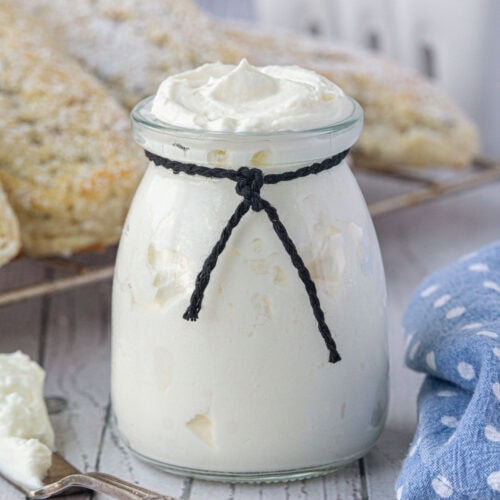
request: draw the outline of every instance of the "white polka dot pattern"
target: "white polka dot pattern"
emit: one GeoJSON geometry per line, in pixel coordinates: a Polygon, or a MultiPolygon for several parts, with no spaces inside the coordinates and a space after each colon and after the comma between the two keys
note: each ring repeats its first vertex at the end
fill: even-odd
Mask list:
{"type": "Polygon", "coordinates": [[[420,341],[416,341],[413,345],[409,352],[409,357],[410,359],[414,359],[418,350],[420,346],[420,341]]]}
{"type": "Polygon", "coordinates": [[[490,441],[496,442],[500,442],[500,430],[498,430],[492,425],[488,425],[485,427],[485,431],[484,433],[486,438],[490,441]]]}
{"type": "Polygon", "coordinates": [[[496,491],[500,492],[500,470],[492,473],[488,476],[487,481],[488,486],[493,490],[496,491]]]}
{"type": "Polygon", "coordinates": [[[431,370],[436,371],[437,367],[436,368],[435,353],[432,351],[430,351],[426,356],[426,362],[428,366],[431,370]]]}
{"type": "Polygon", "coordinates": [[[396,496],[397,500],[401,500],[402,498],[403,491],[403,487],[402,486],[397,489],[396,496]]]}
{"type": "Polygon", "coordinates": [[[435,284],[436,285],[432,285],[423,290],[420,295],[423,298],[425,298],[431,295],[436,292],[439,288],[439,285],[435,284]]]}
{"type": "Polygon", "coordinates": [[[432,480],[432,487],[437,495],[442,498],[449,498],[453,493],[453,489],[448,479],[441,475],[439,475],[432,480]]]}
{"type": "Polygon", "coordinates": [[[457,395],[457,393],[453,391],[447,390],[437,391],[437,396],[444,397],[452,397],[457,395]]]}
{"type": "Polygon", "coordinates": [[[456,428],[458,425],[458,421],[456,417],[452,416],[442,416],[440,420],[443,425],[450,428],[456,428]]]}
{"type": "Polygon", "coordinates": [[[491,338],[498,338],[498,334],[495,332],[486,330],[483,330],[476,332],[476,335],[481,336],[483,336],[491,338]]]}
{"type": "Polygon", "coordinates": [[[497,382],[492,384],[492,390],[494,394],[495,395],[497,400],[500,400],[500,383],[497,382]]]}
{"type": "Polygon", "coordinates": [[[407,335],[405,342],[405,346],[407,349],[413,339],[415,332],[412,332],[407,335]]]}
{"type": "Polygon", "coordinates": [[[471,323],[462,327],[462,330],[471,330],[475,329],[480,328],[482,327],[482,323],[471,323]]]}
{"type": "Polygon", "coordinates": [[[418,438],[414,445],[410,448],[410,450],[408,454],[409,457],[413,456],[416,452],[421,442],[422,438],[418,438]]]}
{"type": "Polygon", "coordinates": [[[474,378],[475,376],[475,372],[473,367],[471,364],[464,362],[460,362],[457,366],[457,370],[461,377],[466,380],[470,380],[474,378]]]}
{"type": "Polygon", "coordinates": [[[456,307],[450,310],[446,313],[446,318],[449,319],[453,319],[459,317],[465,312],[465,308],[461,306],[457,307],[456,307]]]}
{"type": "Polygon", "coordinates": [[[434,308],[439,308],[446,304],[451,298],[451,296],[449,295],[443,295],[434,302],[434,308]]]}
{"type": "Polygon", "coordinates": [[[409,367],[426,375],[418,397],[418,428],[396,484],[395,492],[400,500],[448,498],[454,500],[463,498],[500,499],[500,240],[493,244],[433,274],[413,296],[404,317],[403,325],[406,333],[406,362],[409,367]]]}
{"type": "Polygon", "coordinates": [[[469,266],[469,270],[475,272],[488,272],[489,270],[489,266],[483,263],[477,263],[469,266]]]}
{"type": "Polygon", "coordinates": [[[486,281],[482,284],[485,288],[493,290],[500,293],[500,285],[492,281],[486,281]]]}

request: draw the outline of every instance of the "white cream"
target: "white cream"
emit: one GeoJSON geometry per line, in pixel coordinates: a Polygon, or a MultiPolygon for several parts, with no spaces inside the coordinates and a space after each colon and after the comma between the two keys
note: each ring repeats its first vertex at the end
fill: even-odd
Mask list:
{"type": "Polygon", "coordinates": [[[43,369],[26,355],[18,351],[11,354],[0,354],[0,471],[14,480],[33,488],[40,487],[45,476],[51,464],[52,449],[54,448],[54,435],[43,397],[43,387],[45,375],[43,369]]]}
{"type": "Polygon", "coordinates": [[[50,448],[36,439],[26,439],[15,437],[0,437],[0,471],[7,477],[30,488],[35,489],[42,486],[42,481],[51,465],[52,459],[52,452],[50,448]]]}
{"type": "MultiPolygon", "coordinates": [[[[385,283],[377,239],[364,201],[346,161],[331,170],[293,181],[263,187],[260,194],[274,205],[316,283],[321,303],[343,361],[331,365],[302,283],[265,213],[248,212],[234,231],[211,276],[197,323],[182,319],[202,264],[241,198],[236,195],[233,182],[178,174],[150,164],[133,202],[120,242],[113,288],[113,331],[112,398],[119,429],[135,451],[158,462],[199,470],[237,473],[278,471],[342,465],[368,451],[382,430],[387,406],[387,365],[385,283]]],[[[193,107],[192,113],[178,112],[185,126],[211,127],[259,130],[280,127],[274,119],[311,129],[325,124],[324,107],[336,99],[350,101],[340,93],[330,101],[321,100],[321,93],[311,84],[310,102],[304,96],[308,85],[298,85],[299,113],[267,114],[263,103],[276,82],[260,81],[270,73],[256,70],[243,61],[237,68],[215,64],[166,80],[181,83],[170,87],[193,107]],[[189,97],[187,84],[192,78],[197,88],[225,88],[221,99],[236,101],[231,122],[213,112],[207,92],[189,97]]],[[[243,164],[262,167],[274,172],[291,170],[342,151],[357,139],[361,121],[358,114],[357,125],[335,133],[231,134],[218,138],[211,134],[159,134],[136,128],[136,136],[150,150],[179,161],[236,168],[243,164]]],[[[274,68],[272,74],[295,74],[323,86],[322,79],[298,68],[274,68]]],[[[283,94],[285,109],[291,109],[292,91],[283,94]]],[[[274,109],[279,109],[279,97],[271,97],[274,109]]],[[[159,110],[176,109],[172,102],[159,110]]],[[[176,123],[169,111],[165,117],[176,123]]]]}
{"type": "Polygon", "coordinates": [[[329,80],[312,71],[296,66],[281,66],[253,67],[244,58],[237,66],[218,63],[206,64],[196,69],[171,76],[161,84],[153,102],[152,113],[160,120],[173,126],[211,131],[242,132],[304,130],[326,126],[343,119],[352,112],[352,104],[341,89],[329,80]]]}

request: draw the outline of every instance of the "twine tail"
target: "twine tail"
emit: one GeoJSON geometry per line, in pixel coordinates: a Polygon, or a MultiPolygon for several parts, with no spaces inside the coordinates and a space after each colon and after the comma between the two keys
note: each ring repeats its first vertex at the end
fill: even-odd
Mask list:
{"type": "Polygon", "coordinates": [[[324,313],[321,307],[316,288],[308,270],[298,252],[295,245],[289,236],[284,225],[280,220],[276,209],[266,200],[262,200],[263,208],[270,220],[276,233],[281,241],[286,251],[289,255],[294,266],[297,269],[299,276],[305,287],[313,312],[318,324],[318,328],[329,352],[329,362],[335,363],[341,360],[336,344],[326,323],[324,313]]]}
{"type": "Polygon", "coordinates": [[[209,283],[211,274],[233,231],[249,208],[256,212],[265,210],[271,222],[276,233],[290,257],[305,287],[321,335],[329,352],[329,362],[335,363],[341,360],[336,344],[326,323],[317,293],[316,287],[307,269],[294,244],[278,216],[277,211],[270,203],[260,197],[260,190],[264,184],[276,184],[280,182],[297,179],[322,172],[340,164],[349,152],[348,149],[332,157],[306,167],[300,168],[294,171],[277,174],[264,174],[260,169],[254,168],[242,167],[237,170],[218,168],[211,168],[198,165],[172,161],[146,151],[146,156],[157,165],[161,165],[177,174],[181,172],[188,175],[198,175],[209,178],[228,179],[236,182],[235,188],[238,195],[245,199],[239,204],[223,230],[219,239],[206,259],[196,279],[195,288],[191,296],[189,305],[182,318],[191,321],[197,321],[201,309],[205,290],[209,283]]]}
{"type": "Polygon", "coordinates": [[[190,321],[197,321],[202,305],[205,290],[210,280],[210,276],[217,263],[218,258],[223,251],[230,237],[233,230],[239,223],[242,218],[251,207],[245,199],[238,205],[233,214],[224,228],[218,241],[212,249],[209,255],[204,262],[203,266],[196,279],[195,288],[190,299],[190,303],[183,316],[184,319],[190,321]]]}

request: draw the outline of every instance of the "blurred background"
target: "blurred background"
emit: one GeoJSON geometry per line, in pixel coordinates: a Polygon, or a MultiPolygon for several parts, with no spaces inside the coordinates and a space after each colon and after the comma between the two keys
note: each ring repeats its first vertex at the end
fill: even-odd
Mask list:
{"type": "Polygon", "coordinates": [[[373,51],[395,60],[402,65],[420,72],[443,87],[463,108],[479,127],[484,155],[500,158],[499,132],[500,128],[500,3],[496,0],[255,0],[197,0],[198,4],[219,17],[238,19],[258,23],[269,30],[282,29],[303,33],[373,51]]]}

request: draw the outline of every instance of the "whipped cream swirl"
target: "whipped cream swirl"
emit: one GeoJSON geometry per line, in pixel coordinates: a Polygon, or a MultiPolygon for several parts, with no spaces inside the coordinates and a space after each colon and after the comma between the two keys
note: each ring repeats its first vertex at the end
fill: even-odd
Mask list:
{"type": "Polygon", "coordinates": [[[218,62],[206,64],[196,69],[171,76],[162,82],[154,99],[152,111],[156,118],[171,125],[184,128],[224,132],[262,132],[306,130],[331,125],[348,117],[352,111],[352,103],[338,86],[314,72],[297,66],[278,66],[254,67],[244,59],[237,65],[229,65],[218,62]]]}

